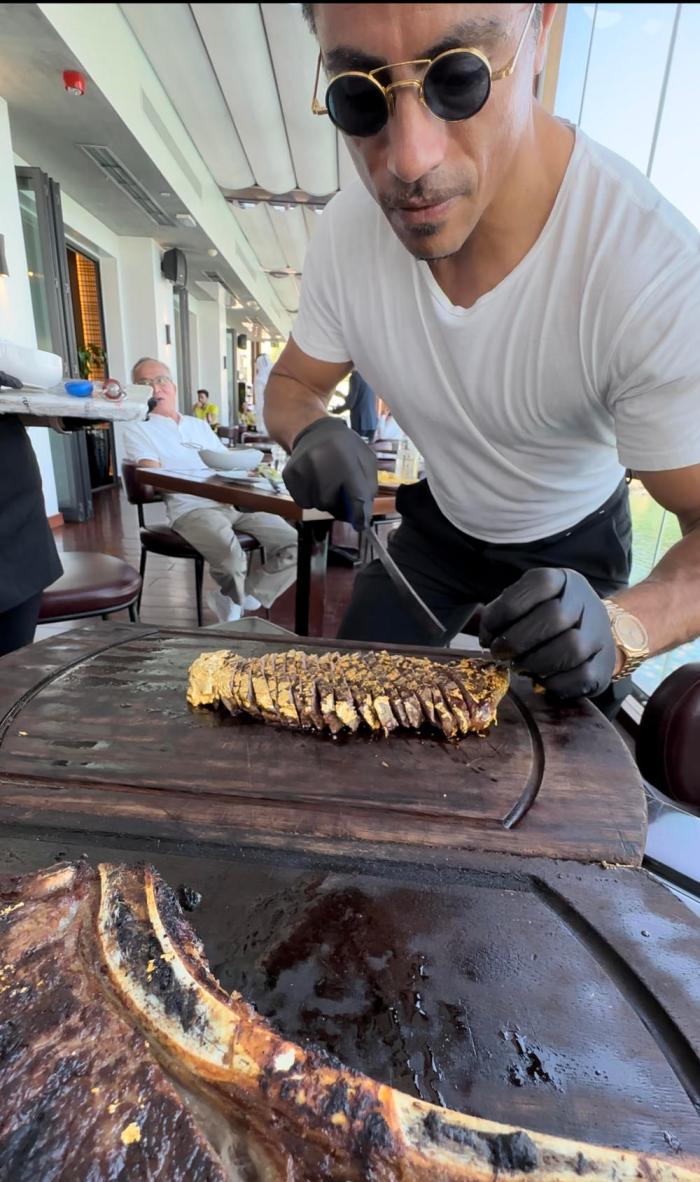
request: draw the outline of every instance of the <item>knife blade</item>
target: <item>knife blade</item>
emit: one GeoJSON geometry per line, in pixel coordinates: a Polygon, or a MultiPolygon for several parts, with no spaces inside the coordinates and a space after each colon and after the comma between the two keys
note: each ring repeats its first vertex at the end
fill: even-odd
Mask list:
{"type": "Polygon", "coordinates": [[[361,531],[361,535],[367,542],[371,550],[381,563],[399,596],[402,603],[427,632],[432,643],[441,646],[447,646],[450,638],[444,626],[413,588],[371,526],[367,526],[361,531]]]}

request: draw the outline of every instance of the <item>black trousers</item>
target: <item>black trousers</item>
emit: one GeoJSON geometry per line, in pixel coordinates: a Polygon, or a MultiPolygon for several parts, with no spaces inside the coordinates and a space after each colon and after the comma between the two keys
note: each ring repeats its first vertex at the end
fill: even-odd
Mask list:
{"type": "MultiPolygon", "coordinates": [[[[461,532],[444,517],[425,481],[400,487],[396,504],[403,521],[389,538],[389,552],[417,592],[453,637],[463,630],[469,632],[469,621],[478,605],[488,603],[530,569],[544,567],[571,568],[585,576],[599,595],[608,597],[628,585],[632,554],[632,529],[627,486],[624,480],[604,504],[569,530],[529,543],[497,544],[481,541],[461,532]]],[[[338,634],[340,638],[383,643],[430,645],[430,639],[412,613],[402,604],[381,564],[376,559],[358,573],[351,600],[338,634]]],[[[623,682],[606,691],[607,699],[620,700],[629,687],[623,682]]],[[[601,696],[598,704],[609,713],[601,696]]]]}
{"type": "Polygon", "coordinates": [[[32,642],[38,619],[43,594],[40,592],[27,600],[4,612],[0,612],[0,657],[8,654],[32,642]]]}

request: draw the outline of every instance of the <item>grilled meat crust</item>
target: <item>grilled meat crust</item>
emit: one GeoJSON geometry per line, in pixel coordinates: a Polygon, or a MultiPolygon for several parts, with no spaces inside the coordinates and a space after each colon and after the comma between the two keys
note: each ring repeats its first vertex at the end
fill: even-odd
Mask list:
{"type": "Polygon", "coordinates": [[[155,1182],[474,1182],[639,1182],[698,1182],[700,1161],[683,1158],[666,1159],[574,1142],[449,1111],[412,1098],[343,1066],[329,1055],[285,1041],[238,993],[227,995],[210,972],[200,941],[183,917],[174,895],[151,867],[60,865],[23,878],[0,880],[0,1049],[0,1178],[61,1182],[109,1182],[120,1177],[155,1182]]]}
{"type": "Polygon", "coordinates": [[[469,658],[441,661],[380,651],[327,651],[319,655],[293,649],[250,659],[224,651],[204,653],[190,666],[187,698],[192,706],[224,704],[232,713],[243,713],[290,729],[328,731],[335,736],[345,730],[355,733],[363,722],[369,730],[387,735],[399,728],[418,731],[426,727],[441,731],[447,739],[456,739],[474,731],[484,731],[496,721],[498,705],[509,687],[507,669],[491,661],[469,658]]]}

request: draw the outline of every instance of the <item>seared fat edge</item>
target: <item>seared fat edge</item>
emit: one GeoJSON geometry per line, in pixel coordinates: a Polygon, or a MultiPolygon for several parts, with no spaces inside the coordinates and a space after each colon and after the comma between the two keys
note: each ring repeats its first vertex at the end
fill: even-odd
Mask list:
{"type": "Polygon", "coordinates": [[[700,1172],[698,1159],[659,1157],[572,1141],[439,1108],[390,1088],[282,1038],[239,993],[226,994],[212,975],[197,937],[165,907],[160,879],[151,867],[139,870],[101,864],[97,923],[98,953],[111,987],[127,1013],[157,1046],[178,1059],[185,1085],[214,1099],[218,1093],[224,1112],[234,1108],[250,1115],[251,1129],[290,1130],[295,1146],[304,1143],[322,1159],[322,1167],[312,1174],[283,1154],[284,1176],[353,1180],[389,1178],[415,1182],[492,1182],[496,1177],[545,1182],[638,1182],[643,1178],[661,1182],[697,1182],[700,1172]],[[126,912],[142,934],[142,946],[167,965],[170,992],[163,995],[155,989],[139,958],[123,953],[112,919],[126,912]],[[186,1027],[176,1006],[168,1006],[173,994],[188,998],[194,1021],[186,1027]]]}
{"type": "Polygon", "coordinates": [[[343,667],[346,681],[351,693],[357,710],[368,727],[373,731],[379,731],[380,723],[372,701],[372,695],[366,681],[366,666],[361,652],[344,653],[343,667]]]}
{"type": "Polygon", "coordinates": [[[286,667],[285,652],[274,654],[274,665],[276,677],[278,699],[277,704],[281,722],[287,726],[299,729],[301,725],[293,694],[291,681],[286,667]]]}
{"type": "Polygon", "coordinates": [[[359,727],[361,720],[354,703],[353,696],[345,675],[345,668],[344,655],[337,652],[324,653],[320,659],[320,664],[327,670],[334,689],[335,703],[335,713],[342,724],[354,733],[359,727]]]}

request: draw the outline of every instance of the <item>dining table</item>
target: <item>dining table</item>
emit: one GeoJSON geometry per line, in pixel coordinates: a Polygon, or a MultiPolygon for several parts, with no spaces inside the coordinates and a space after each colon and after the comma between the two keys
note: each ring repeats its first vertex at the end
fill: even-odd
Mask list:
{"type": "MultiPolygon", "coordinates": [[[[272,487],[260,487],[264,482],[211,472],[182,472],[170,469],[136,468],[136,476],[140,481],[161,491],[198,496],[250,512],[266,512],[275,514],[294,524],[299,536],[295,607],[295,632],[301,636],[323,636],[329,535],[335,519],[328,512],[300,507],[283,487],[279,492],[272,487]]],[[[381,489],[373,503],[373,521],[395,515],[395,491],[381,489]]]]}

